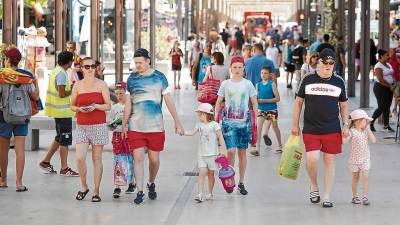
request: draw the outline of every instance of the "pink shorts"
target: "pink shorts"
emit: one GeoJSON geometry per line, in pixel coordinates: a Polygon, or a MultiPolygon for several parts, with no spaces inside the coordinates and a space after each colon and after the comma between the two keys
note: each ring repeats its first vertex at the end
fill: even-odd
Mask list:
{"type": "Polygon", "coordinates": [[[323,134],[319,135],[313,134],[303,134],[303,140],[305,145],[306,151],[306,152],[320,150],[325,153],[332,154],[338,154],[342,152],[342,137],[341,133],[332,133],[328,134],[323,134]]]}

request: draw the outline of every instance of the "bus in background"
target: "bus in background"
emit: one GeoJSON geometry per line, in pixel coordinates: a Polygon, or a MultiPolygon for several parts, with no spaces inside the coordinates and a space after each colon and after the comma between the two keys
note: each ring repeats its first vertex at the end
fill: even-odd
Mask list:
{"type": "Polygon", "coordinates": [[[244,27],[244,34],[246,39],[250,37],[250,39],[255,36],[259,33],[261,34],[267,32],[268,28],[268,27],[272,25],[272,13],[270,12],[245,12],[244,15],[244,23],[243,21],[244,27]]]}

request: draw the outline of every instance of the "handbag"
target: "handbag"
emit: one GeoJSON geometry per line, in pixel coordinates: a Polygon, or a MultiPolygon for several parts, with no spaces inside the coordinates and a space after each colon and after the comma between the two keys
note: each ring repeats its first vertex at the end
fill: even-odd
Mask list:
{"type": "Polygon", "coordinates": [[[114,163],[113,180],[115,185],[120,186],[128,186],[126,185],[133,182],[133,163],[132,154],[117,154],[119,155],[114,155],[114,163]]]}
{"type": "Polygon", "coordinates": [[[290,135],[284,147],[283,152],[278,170],[278,174],[283,177],[290,179],[295,180],[297,179],[301,163],[302,155],[302,149],[303,149],[301,140],[299,136],[290,135]]]}
{"type": "Polygon", "coordinates": [[[212,67],[210,67],[210,74],[205,81],[198,84],[198,90],[197,100],[202,103],[216,104],[217,98],[218,98],[217,94],[221,83],[220,80],[214,78],[212,74],[212,67]]]}
{"type": "Polygon", "coordinates": [[[122,139],[121,134],[121,132],[113,132],[112,144],[113,148],[113,154],[117,155],[120,154],[131,154],[132,151],[131,150],[129,146],[129,143],[127,138],[122,139]]]}

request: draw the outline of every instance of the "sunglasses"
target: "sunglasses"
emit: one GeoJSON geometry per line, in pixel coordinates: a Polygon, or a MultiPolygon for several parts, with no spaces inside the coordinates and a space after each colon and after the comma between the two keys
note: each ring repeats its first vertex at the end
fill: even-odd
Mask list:
{"type": "Polygon", "coordinates": [[[315,55],[311,56],[311,58],[317,58],[318,56],[319,55],[315,55]]]}
{"type": "Polygon", "coordinates": [[[94,64],[90,65],[83,65],[82,67],[87,70],[89,70],[91,68],[92,69],[96,69],[97,66],[94,64]]]}
{"type": "Polygon", "coordinates": [[[335,63],[336,62],[331,60],[329,61],[321,60],[321,62],[325,65],[334,65],[335,63]]]}

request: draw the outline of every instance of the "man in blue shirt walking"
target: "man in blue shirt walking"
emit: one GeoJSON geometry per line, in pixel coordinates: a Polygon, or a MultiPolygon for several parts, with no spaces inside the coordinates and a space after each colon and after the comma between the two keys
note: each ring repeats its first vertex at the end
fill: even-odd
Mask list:
{"type": "Polygon", "coordinates": [[[264,50],[262,44],[256,43],[258,44],[255,44],[252,50],[253,52],[253,57],[247,60],[245,67],[246,78],[251,81],[254,86],[261,81],[261,76],[260,76],[262,68],[266,67],[270,68],[271,72],[271,73],[275,73],[275,68],[273,62],[265,57],[263,53],[264,53],[264,50]]]}

